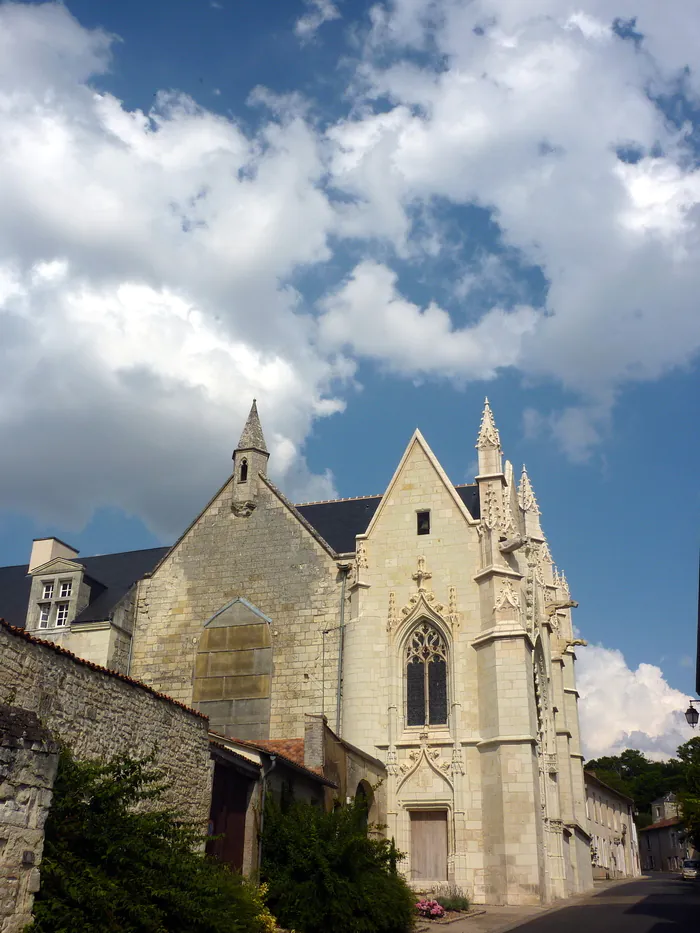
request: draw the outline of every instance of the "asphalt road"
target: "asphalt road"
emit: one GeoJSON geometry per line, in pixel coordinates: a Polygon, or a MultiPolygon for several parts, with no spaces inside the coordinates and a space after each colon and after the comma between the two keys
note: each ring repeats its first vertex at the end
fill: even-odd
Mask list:
{"type": "Polygon", "coordinates": [[[636,881],[612,886],[573,905],[547,914],[518,926],[517,933],[700,933],[700,882],[683,882],[678,875],[655,873],[636,881]]]}

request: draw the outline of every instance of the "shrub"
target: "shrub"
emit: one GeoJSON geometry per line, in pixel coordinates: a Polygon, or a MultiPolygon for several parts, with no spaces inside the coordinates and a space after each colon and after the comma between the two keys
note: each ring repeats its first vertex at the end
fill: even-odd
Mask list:
{"type": "Polygon", "coordinates": [[[441,885],[433,892],[435,898],[445,910],[456,911],[468,911],[470,904],[468,896],[456,885],[441,885]]]}
{"type": "Polygon", "coordinates": [[[360,800],[329,813],[308,803],[295,801],[283,808],[269,796],[266,807],[263,841],[262,877],[269,886],[269,906],[281,925],[303,933],[403,933],[412,927],[415,897],[395,866],[400,855],[391,842],[367,836],[366,805],[360,800]]]}
{"type": "Polygon", "coordinates": [[[433,919],[436,918],[442,918],[445,914],[445,909],[437,900],[423,898],[414,905],[420,916],[433,919]]]}
{"type": "Polygon", "coordinates": [[[238,875],[197,851],[204,840],[196,828],[179,820],[178,815],[164,805],[161,798],[166,786],[161,773],[152,768],[152,759],[116,758],[109,762],[78,762],[65,750],[60,758],[52,805],[46,825],[45,846],[41,869],[41,887],[36,899],[31,933],[260,933],[264,931],[261,896],[238,875]]]}

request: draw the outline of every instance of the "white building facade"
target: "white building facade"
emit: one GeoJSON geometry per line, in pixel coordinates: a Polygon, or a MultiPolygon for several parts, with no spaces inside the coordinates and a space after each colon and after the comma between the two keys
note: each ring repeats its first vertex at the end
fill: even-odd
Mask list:
{"type": "Polygon", "coordinates": [[[639,843],[634,817],[634,801],[605,784],[593,772],[585,771],[584,776],[586,791],[586,805],[591,837],[591,854],[594,879],[614,879],[626,877],[638,877],[641,873],[639,843]]]}

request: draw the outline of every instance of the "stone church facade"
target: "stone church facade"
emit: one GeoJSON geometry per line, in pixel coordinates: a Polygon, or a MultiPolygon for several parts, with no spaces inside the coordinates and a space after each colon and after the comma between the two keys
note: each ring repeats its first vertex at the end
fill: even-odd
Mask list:
{"type": "MultiPolygon", "coordinates": [[[[54,637],[79,655],[83,626],[119,626],[121,649],[108,657],[90,659],[116,668],[209,716],[212,731],[241,739],[281,739],[304,735],[304,715],[324,713],[341,738],[386,763],[387,832],[406,855],[402,870],[420,890],[449,881],[469,891],[476,903],[536,904],[582,891],[593,886],[574,670],[573,605],[565,577],[556,571],[541,525],[538,505],[525,470],[517,483],[510,463],[504,463],[498,430],[487,401],[477,439],[478,469],[475,485],[453,485],[419,431],[414,433],[383,496],[294,505],[267,478],[268,453],[255,403],[234,454],[233,474],[172,548],[154,551],[151,568],[108,609],[107,589],[101,591],[103,620],[86,616],[54,637]]],[[[32,594],[46,592],[52,566],[80,575],[74,552],[32,568],[32,594]]],[[[36,628],[37,608],[30,597],[27,626],[36,628]]]]}

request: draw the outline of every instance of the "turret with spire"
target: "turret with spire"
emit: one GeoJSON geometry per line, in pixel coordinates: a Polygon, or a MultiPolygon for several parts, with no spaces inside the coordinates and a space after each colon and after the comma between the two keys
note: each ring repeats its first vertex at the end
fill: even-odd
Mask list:
{"type": "Polygon", "coordinates": [[[266,473],[269,455],[262,429],[255,399],[254,399],[246,422],[236,448],[232,454],[234,479],[232,508],[235,514],[247,516],[255,509],[259,483],[259,475],[266,473]]]}

